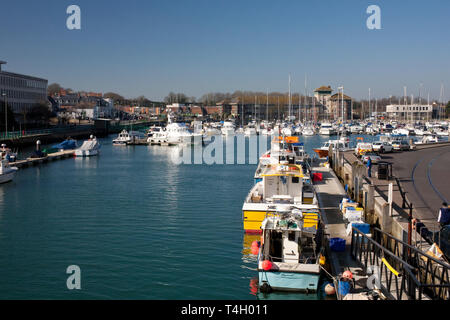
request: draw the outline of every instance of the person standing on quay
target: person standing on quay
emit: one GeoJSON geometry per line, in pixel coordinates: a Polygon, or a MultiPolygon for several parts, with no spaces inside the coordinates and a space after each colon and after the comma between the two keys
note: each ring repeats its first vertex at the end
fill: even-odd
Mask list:
{"type": "Polygon", "coordinates": [[[440,223],[441,227],[443,227],[450,224],[450,210],[447,203],[445,201],[442,205],[442,206],[439,211],[438,222],[440,223]]]}
{"type": "Polygon", "coordinates": [[[368,177],[371,177],[372,163],[370,156],[367,162],[368,173],[368,177]]]}

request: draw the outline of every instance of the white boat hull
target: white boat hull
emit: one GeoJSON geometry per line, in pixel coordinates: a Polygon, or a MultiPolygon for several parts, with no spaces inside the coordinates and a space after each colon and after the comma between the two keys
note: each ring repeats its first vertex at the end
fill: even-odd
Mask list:
{"type": "Polygon", "coordinates": [[[14,178],[17,170],[12,170],[8,172],[3,174],[0,174],[0,184],[6,183],[12,181],[14,178]]]}
{"type": "Polygon", "coordinates": [[[75,152],[75,156],[78,157],[86,157],[95,156],[99,154],[99,150],[95,149],[93,150],[76,150],[75,152]]]}

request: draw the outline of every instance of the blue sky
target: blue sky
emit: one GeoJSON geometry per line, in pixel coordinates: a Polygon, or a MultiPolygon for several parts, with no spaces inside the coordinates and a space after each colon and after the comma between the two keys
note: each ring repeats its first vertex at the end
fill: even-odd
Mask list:
{"type": "Polygon", "coordinates": [[[323,85],[344,86],[346,93],[356,98],[367,98],[369,86],[374,97],[403,94],[403,86],[408,86],[408,94],[417,96],[422,82],[424,95],[430,92],[432,97],[439,98],[441,83],[446,87],[446,100],[450,95],[450,0],[417,1],[413,0],[366,1],[358,0],[287,1],[217,0],[152,1],[138,0],[117,1],[95,0],[49,0],[31,1],[2,1],[0,15],[0,60],[8,61],[5,70],[39,76],[77,90],[114,91],[128,97],[143,95],[154,100],[163,99],[170,91],[181,92],[198,97],[207,92],[231,92],[235,90],[276,91],[286,92],[288,87],[288,73],[292,74],[292,91],[304,92],[304,77],[307,73],[309,89],[323,85]],[[66,7],[75,3],[81,7],[81,30],[67,30],[66,25],[66,7]],[[381,7],[381,30],[368,30],[366,9],[371,3],[381,7]]]}

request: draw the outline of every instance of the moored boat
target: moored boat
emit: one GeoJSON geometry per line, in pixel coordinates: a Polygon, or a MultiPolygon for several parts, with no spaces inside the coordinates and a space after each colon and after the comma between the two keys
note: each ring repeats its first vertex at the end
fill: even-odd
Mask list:
{"type": "Polygon", "coordinates": [[[17,167],[12,167],[9,165],[9,161],[5,159],[1,159],[3,160],[0,160],[0,184],[8,182],[13,180],[18,169],[17,167]]]}
{"type": "Polygon", "coordinates": [[[75,156],[80,157],[85,157],[94,156],[98,155],[101,145],[93,135],[91,135],[89,140],[84,141],[80,148],[79,146],[75,151],[75,156]]]}
{"type": "Polygon", "coordinates": [[[294,206],[301,209],[318,209],[318,203],[311,180],[309,175],[305,174],[301,165],[289,164],[287,160],[276,164],[270,164],[265,167],[260,174],[261,180],[254,185],[248,194],[242,208],[243,214],[243,225],[246,233],[261,233],[261,223],[269,214],[269,209],[274,206],[283,207],[288,209],[294,206]]]}
{"type": "Polygon", "coordinates": [[[258,255],[258,278],[260,290],[264,292],[271,290],[288,291],[315,292],[318,290],[321,273],[321,263],[324,263],[323,256],[324,253],[323,228],[318,210],[280,209],[276,208],[272,216],[265,218],[262,224],[262,243],[258,255]]]}

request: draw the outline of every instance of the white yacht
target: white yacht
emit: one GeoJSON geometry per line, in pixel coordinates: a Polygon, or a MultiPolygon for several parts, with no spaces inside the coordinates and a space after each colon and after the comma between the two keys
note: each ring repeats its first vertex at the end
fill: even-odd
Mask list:
{"type": "Polygon", "coordinates": [[[152,136],[147,138],[147,142],[151,145],[158,144],[156,145],[168,144],[167,132],[162,129],[161,131],[155,131],[152,135],[152,136]]]}
{"type": "Polygon", "coordinates": [[[200,133],[194,133],[190,131],[184,123],[169,123],[166,128],[167,138],[167,143],[175,145],[182,144],[187,145],[202,144],[203,139],[203,135],[200,133]]]}
{"type": "Polygon", "coordinates": [[[85,157],[94,156],[98,155],[101,145],[93,135],[91,135],[89,140],[84,141],[82,145],[78,148],[75,151],[75,155],[78,157],[85,157]]]}
{"type": "Polygon", "coordinates": [[[1,160],[0,161],[0,183],[5,183],[13,180],[18,169],[17,167],[11,167],[9,164],[8,160],[4,159],[3,159],[1,160]]]}
{"type": "Polygon", "coordinates": [[[257,135],[257,131],[255,127],[251,126],[249,126],[245,128],[244,133],[247,136],[257,135]]]}
{"type": "Polygon", "coordinates": [[[315,134],[314,130],[310,127],[305,127],[302,131],[302,135],[305,136],[314,136],[315,134]]]}
{"type": "Polygon", "coordinates": [[[322,123],[319,132],[320,135],[325,135],[329,136],[337,134],[336,133],[335,129],[332,127],[331,123],[322,123]]]}
{"type": "Polygon", "coordinates": [[[226,136],[234,135],[235,133],[235,124],[234,126],[233,122],[227,121],[225,121],[221,129],[222,134],[226,136]]]}
{"type": "Polygon", "coordinates": [[[289,126],[287,126],[283,128],[282,129],[281,131],[282,135],[287,136],[292,136],[294,132],[293,133],[293,129],[289,126]]]}

